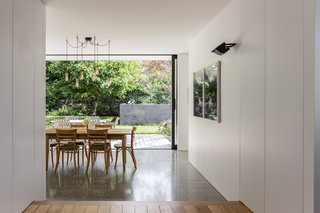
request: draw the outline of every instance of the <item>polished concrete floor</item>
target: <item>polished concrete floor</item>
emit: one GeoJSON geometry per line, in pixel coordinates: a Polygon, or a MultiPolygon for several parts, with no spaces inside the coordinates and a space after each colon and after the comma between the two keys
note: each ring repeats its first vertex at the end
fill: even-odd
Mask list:
{"type": "Polygon", "coordinates": [[[64,168],[60,165],[58,172],[54,176],[51,162],[47,176],[47,199],[50,200],[110,200],[133,201],[226,201],[223,197],[187,160],[188,153],[184,152],[167,150],[136,150],[136,155],[138,167],[135,171],[133,167],[132,161],[129,155],[125,173],[123,174],[121,161],[114,170],[114,162],[112,162],[108,170],[108,174],[105,174],[103,157],[100,154],[94,167],[89,169],[88,175],[85,174],[85,169],[81,164],[75,176],[73,172],[73,163],[64,166],[64,168]]]}

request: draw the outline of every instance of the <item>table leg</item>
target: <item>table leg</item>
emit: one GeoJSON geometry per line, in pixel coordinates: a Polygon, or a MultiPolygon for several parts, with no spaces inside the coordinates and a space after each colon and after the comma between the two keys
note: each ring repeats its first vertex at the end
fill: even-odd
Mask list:
{"type": "Polygon", "coordinates": [[[49,160],[48,162],[49,156],[49,137],[50,136],[46,135],[46,171],[48,171],[48,164],[49,160]]]}
{"type": "Polygon", "coordinates": [[[123,172],[125,172],[126,160],[126,138],[125,134],[122,138],[122,151],[123,165],[123,172]]]}

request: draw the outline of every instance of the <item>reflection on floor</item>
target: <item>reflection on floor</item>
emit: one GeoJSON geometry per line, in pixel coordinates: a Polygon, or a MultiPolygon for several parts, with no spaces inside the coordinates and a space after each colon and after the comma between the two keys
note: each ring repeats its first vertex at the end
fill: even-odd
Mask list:
{"type": "Polygon", "coordinates": [[[51,163],[47,175],[47,200],[110,200],[133,201],[188,201],[192,200],[213,201],[226,201],[221,195],[187,160],[188,152],[183,152],[167,150],[137,150],[136,154],[138,166],[137,170],[134,169],[129,155],[125,173],[122,172],[122,168],[121,161],[114,170],[114,162],[112,162],[108,170],[108,174],[105,174],[103,157],[99,155],[95,167],[89,169],[88,175],[85,174],[85,168],[81,165],[75,176],[73,172],[73,162],[63,168],[60,166],[56,175],[54,175],[51,163]]]}

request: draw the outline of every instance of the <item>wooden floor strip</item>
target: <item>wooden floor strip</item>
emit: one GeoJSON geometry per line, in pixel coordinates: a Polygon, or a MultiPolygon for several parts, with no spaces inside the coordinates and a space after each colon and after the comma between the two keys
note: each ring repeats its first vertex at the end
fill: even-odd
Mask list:
{"type": "Polygon", "coordinates": [[[39,206],[40,205],[31,204],[31,206],[30,204],[24,212],[25,213],[32,213],[36,211],[36,210],[39,206]]]}
{"type": "Polygon", "coordinates": [[[50,209],[49,209],[47,213],[60,213],[63,206],[61,205],[52,205],[50,209]]]}
{"type": "Polygon", "coordinates": [[[110,213],[110,205],[99,205],[98,213],[110,213]]]}
{"type": "Polygon", "coordinates": [[[97,213],[99,208],[99,205],[87,205],[85,212],[86,213],[97,213]]]}
{"type": "Polygon", "coordinates": [[[128,205],[130,206],[125,205],[124,207],[123,205],[123,209],[122,213],[135,213],[135,210],[134,205],[128,205]]]}
{"type": "Polygon", "coordinates": [[[72,213],[74,208],[74,205],[63,205],[63,206],[60,213],[72,213]]]}
{"type": "Polygon", "coordinates": [[[198,213],[196,207],[192,205],[188,205],[184,206],[184,208],[186,212],[187,213],[198,213]]]}
{"type": "Polygon", "coordinates": [[[161,205],[160,208],[160,212],[163,213],[174,213],[172,209],[171,205],[161,205]]]}
{"type": "Polygon", "coordinates": [[[75,205],[75,206],[72,212],[73,213],[85,213],[86,207],[86,205],[82,205],[79,204],[75,205]]]}
{"type": "Polygon", "coordinates": [[[155,205],[151,204],[152,205],[147,205],[147,212],[150,213],[160,213],[160,210],[159,205],[155,205]]]}
{"type": "Polygon", "coordinates": [[[181,205],[173,205],[172,208],[174,212],[175,213],[186,213],[184,207],[181,205]]]}
{"type": "Polygon", "coordinates": [[[50,209],[51,205],[47,204],[43,205],[40,205],[35,211],[35,213],[45,213],[50,209]]]}
{"type": "Polygon", "coordinates": [[[135,205],[135,213],[147,213],[147,206],[145,205],[135,205]]]}
{"type": "Polygon", "coordinates": [[[123,208],[122,205],[112,205],[111,208],[110,213],[122,213],[123,208]]]}
{"type": "Polygon", "coordinates": [[[252,213],[247,207],[240,202],[207,202],[203,201],[195,202],[181,202],[177,201],[169,202],[135,202],[123,201],[125,202],[117,201],[82,201],[84,202],[76,201],[34,201],[27,207],[24,213],[41,213],[45,212],[50,213],[252,213]]]}

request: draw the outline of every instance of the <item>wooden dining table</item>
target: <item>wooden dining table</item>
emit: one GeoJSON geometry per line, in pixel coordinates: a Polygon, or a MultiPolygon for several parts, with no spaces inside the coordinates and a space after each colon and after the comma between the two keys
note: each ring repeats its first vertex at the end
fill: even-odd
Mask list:
{"type": "MultiPolygon", "coordinates": [[[[125,171],[126,157],[126,146],[125,148],[126,142],[126,135],[130,135],[131,134],[131,130],[129,129],[108,129],[108,133],[107,138],[112,140],[121,140],[122,144],[122,155],[123,167],[123,171],[125,171]]],[[[54,128],[50,128],[46,130],[46,171],[48,170],[49,156],[49,150],[50,146],[49,145],[50,139],[56,139],[56,129],[54,128]]],[[[87,130],[85,129],[77,129],[77,139],[87,139],[87,130]]]]}

